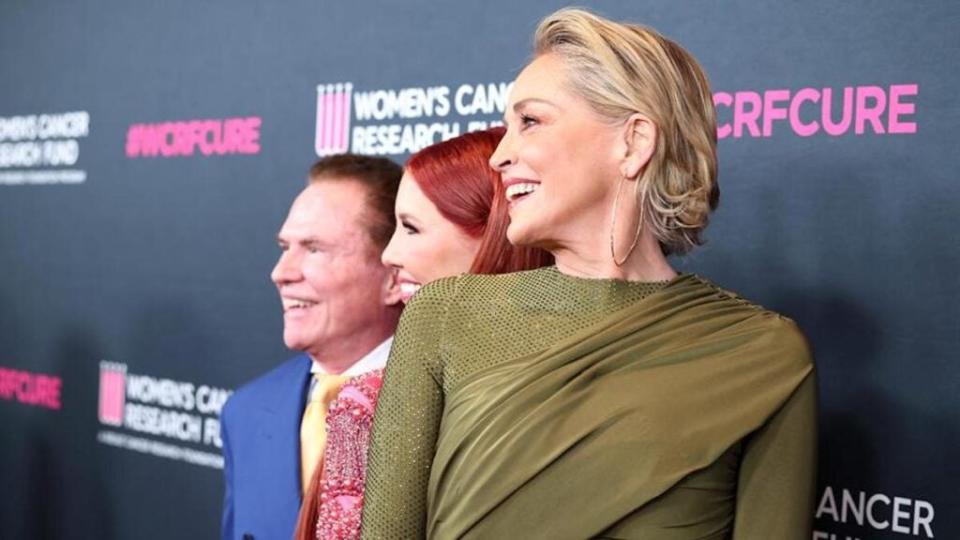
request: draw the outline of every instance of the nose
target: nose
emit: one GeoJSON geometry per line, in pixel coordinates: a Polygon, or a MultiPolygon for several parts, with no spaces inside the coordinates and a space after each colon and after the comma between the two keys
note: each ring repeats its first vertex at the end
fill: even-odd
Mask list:
{"type": "Polygon", "coordinates": [[[398,225],[393,234],[389,242],[381,254],[381,263],[385,266],[393,268],[402,268],[401,256],[400,241],[398,237],[400,233],[400,226],[398,225]]]}
{"type": "Polygon", "coordinates": [[[498,172],[503,173],[506,168],[515,163],[512,129],[508,129],[504,136],[491,156],[489,160],[489,164],[492,169],[498,172]]]}
{"type": "Polygon", "coordinates": [[[281,252],[280,256],[276,264],[271,273],[271,279],[278,287],[302,279],[302,275],[300,261],[300,256],[294,252],[294,248],[290,247],[281,252]]]}

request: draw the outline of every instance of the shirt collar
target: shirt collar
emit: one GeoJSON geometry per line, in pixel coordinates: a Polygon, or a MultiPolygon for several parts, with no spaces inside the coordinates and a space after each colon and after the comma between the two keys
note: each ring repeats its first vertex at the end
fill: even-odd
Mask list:
{"type": "MultiPolygon", "coordinates": [[[[359,375],[385,367],[393,340],[393,335],[372,350],[346,370],[341,375],[347,377],[351,377],[359,375]]],[[[311,364],[310,374],[326,374],[326,371],[319,363],[314,361],[311,364]]]]}

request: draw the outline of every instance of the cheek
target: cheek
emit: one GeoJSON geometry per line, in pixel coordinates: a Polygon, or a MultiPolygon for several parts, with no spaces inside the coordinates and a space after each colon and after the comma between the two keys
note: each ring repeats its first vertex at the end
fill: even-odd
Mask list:
{"type": "Polygon", "coordinates": [[[591,189],[588,183],[592,171],[591,156],[571,141],[544,141],[530,144],[521,158],[541,184],[540,188],[546,197],[544,203],[557,199],[564,199],[591,189]]]}
{"type": "Polygon", "coordinates": [[[423,234],[405,236],[402,242],[398,243],[397,248],[394,254],[395,259],[401,264],[403,271],[417,281],[423,281],[424,270],[430,268],[430,261],[424,260],[430,255],[430,238],[423,234]]]}
{"type": "Polygon", "coordinates": [[[323,291],[327,288],[327,281],[329,281],[329,272],[319,265],[304,265],[303,272],[304,281],[313,289],[318,292],[323,291]]]}
{"type": "Polygon", "coordinates": [[[468,270],[469,264],[465,269],[463,263],[465,248],[460,245],[450,230],[444,235],[436,235],[424,242],[417,265],[420,272],[418,278],[423,284],[444,277],[454,275],[468,270]]]}
{"type": "Polygon", "coordinates": [[[443,276],[445,271],[444,266],[449,263],[449,257],[447,241],[440,235],[422,236],[417,249],[413,255],[413,273],[417,280],[424,284],[443,276]]]}
{"type": "Polygon", "coordinates": [[[558,159],[563,159],[562,154],[558,154],[551,149],[551,145],[545,141],[541,141],[535,138],[531,138],[527,143],[522,145],[518,153],[521,163],[524,163],[536,173],[539,175],[550,169],[550,163],[556,163],[558,159]]]}
{"type": "Polygon", "coordinates": [[[618,171],[612,170],[608,162],[596,154],[604,149],[593,148],[585,144],[584,147],[562,154],[562,158],[556,161],[555,173],[553,185],[549,186],[551,194],[566,199],[579,199],[580,204],[592,204],[605,199],[608,193],[612,178],[618,178],[618,171]]]}
{"type": "Polygon", "coordinates": [[[304,264],[303,269],[304,279],[317,294],[325,294],[339,289],[349,280],[351,275],[359,267],[347,265],[345,260],[332,257],[323,257],[323,261],[319,256],[317,259],[304,264]]]}
{"type": "Polygon", "coordinates": [[[355,261],[348,271],[340,272],[335,276],[331,276],[317,287],[323,287],[324,299],[322,303],[325,319],[329,320],[331,325],[340,326],[353,324],[348,321],[367,318],[374,307],[380,304],[381,291],[386,278],[387,271],[385,267],[359,261],[355,261]]]}
{"type": "Polygon", "coordinates": [[[444,275],[449,276],[467,272],[469,271],[475,257],[479,248],[480,242],[480,238],[473,238],[458,232],[457,237],[451,237],[448,260],[448,264],[445,265],[446,271],[444,275]]]}

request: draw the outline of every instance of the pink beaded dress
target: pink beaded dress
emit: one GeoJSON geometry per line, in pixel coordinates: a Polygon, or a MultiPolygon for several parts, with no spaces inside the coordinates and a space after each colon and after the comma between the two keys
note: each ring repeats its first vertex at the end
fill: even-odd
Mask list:
{"type": "Polygon", "coordinates": [[[316,528],[316,539],[321,540],[350,540],[359,539],[366,472],[367,452],[374,411],[384,372],[380,369],[348,379],[343,385],[335,400],[330,403],[327,419],[327,440],[323,460],[319,502],[319,515],[316,528]]]}

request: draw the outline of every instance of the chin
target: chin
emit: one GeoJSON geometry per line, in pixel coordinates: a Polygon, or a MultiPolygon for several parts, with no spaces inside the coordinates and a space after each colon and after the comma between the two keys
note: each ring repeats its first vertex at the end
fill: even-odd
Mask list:
{"type": "Polygon", "coordinates": [[[529,224],[520,221],[509,223],[506,234],[508,241],[515,246],[527,246],[533,244],[536,240],[535,236],[532,232],[529,224]]]}
{"type": "Polygon", "coordinates": [[[285,333],[283,338],[285,346],[289,349],[299,351],[304,349],[305,345],[304,341],[301,336],[297,335],[294,333],[285,333]]]}

